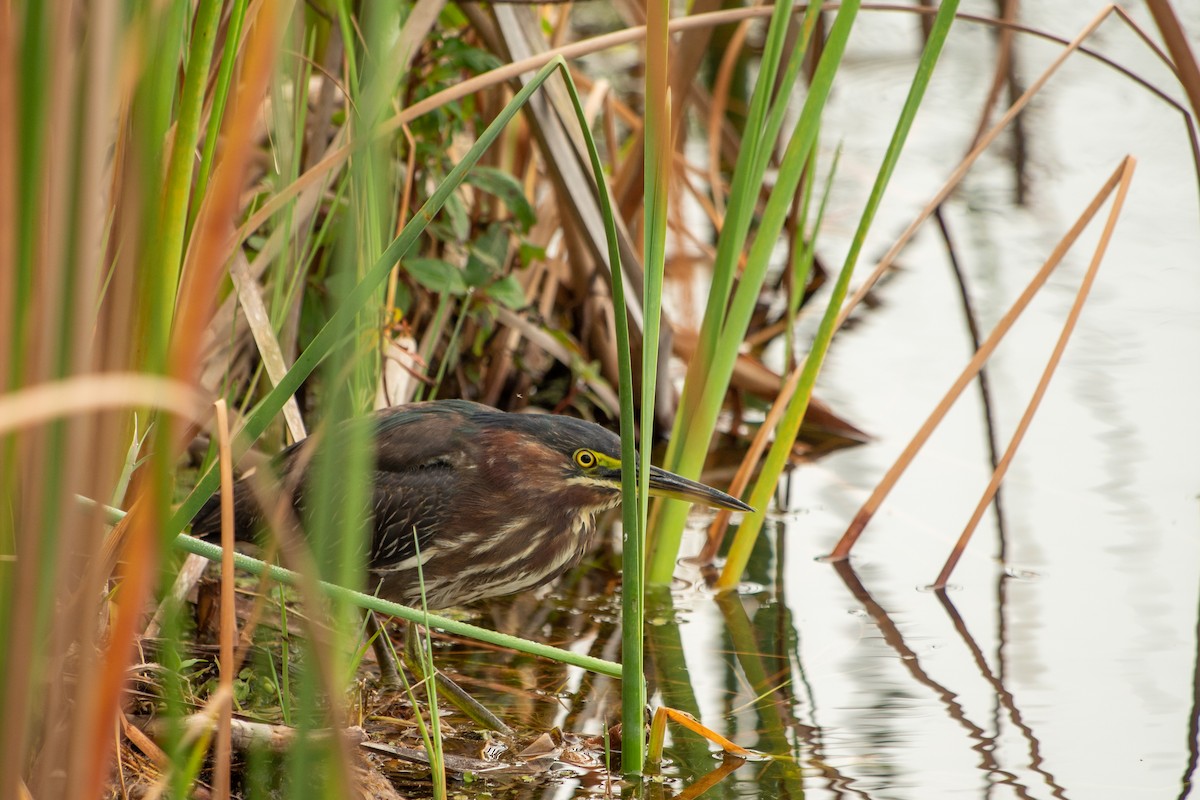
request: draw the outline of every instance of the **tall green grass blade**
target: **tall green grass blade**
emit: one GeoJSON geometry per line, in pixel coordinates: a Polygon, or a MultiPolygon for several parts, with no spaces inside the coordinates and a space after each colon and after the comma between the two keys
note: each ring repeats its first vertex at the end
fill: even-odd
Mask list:
{"type": "MultiPolygon", "coordinates": [[[[644,266],[643,299],[644,316],[641,361],[640,455],[635,526],[627,526],[623,556],[622,615],[622,662],[625,669],[622,684],[622,770],[626,776],[641,775],[645,761],[644,721],[646,702],[644,654],[645,640],[645,567],[650,468],[656,400],[657,372],[661,317],[661,300],[666,248],[669,170],[673,152],[668,84],[669,1],[655,0],[647,4],[646,67],[644,86],[645,99],[643,237],[644,266]]],[[[619,358],[629,357],[629,342],[619,344],[619,358]]],[[[632,432],[632,425],[622,418],[622,436],[632,432]]],[[[623,319],[627,311],[622,307],[615,310],[623,319]]]]}
{"type": "MultiPolygon", "coordinates": [[[[138,252],[141,294],[136,305],[143,316],[137,337],[144,368],[166,373],[170,331],[173,325],[180,268],[162,269],[167,241],[161,237],[159,228],[167,222],[164,216],[157,225],[147,223],[139,233],[142,238],[138,252]]],[[[162,149],[171,126],[171,115],[176,103],[177,78],[174,68],[148,70],[138,85],[134,100],[135,127],[140,134],[130,154],[137,159],[143,201],[153,203],[162,193],[163,165],[168,159],[162,149]]],[[[179,65],[187,35],[187,12],[190,7],[185,4],[172,4],[158,9],[147,9],[143,14],[143,34],[141,44],[154,64],[179,65]]],[[[160,425],[154,439],[163,437],[160,425]]],[[[148,219],[153,212],[147,209],[148,219]]]]}
{"type": "Polygon", "coordinates": [[[778,71],[793,7],[787,2],[780,2],[773,9],[749,111],[743,144],[738,153],[728,207],[713,264],[713,279],[703,320],[697,353],[692,361],[681,399],[681,409],[666,457],[666,466],[672,470],[679,466],[679,450],[677,444],[683,437],[707,376],[705,367],[717,347],[739,258],[748,236],[757,198],[773,148],[783,123],[790,99],[822,6],[820,0],[807,6],[798,45],[790,52],[781,76],[778,71]]]}
{"type": "Polygon", "coordinates": [[[209,119],[188,214],[188,232],[193,227],[213,168],[222,120],[230,91],[238,49],[236,45],[239,40],[249,0],[234,0],[230,10],[220,65],[214,88],[209,119]]]}
{"type": "Polygon", "coordinates": [[[430,721],[427,729],[422,725],[422,734],[428,755],[435,800],[444,800],[447,790],[439,712],[436,674],[436,666],[433,660],[433,648],[430,632],[430,619],[419,542],[414,528],[413,538],[415,550],[420,592],[424,646],[421,656],[423,660],[422,669],[425,675],[425,683],[430,721]]]}
{"type": "Polygon", "coordinates": [[[201,0],[197,6],[190,45],[187,52],[186,69],[164,189],[160,221],[162,240],[161,269],[165,272],[163,290],[170,293],[169,300],[164,293],[164,307],[173,308],[179,279],[188,219],[188,205],[191,194],[196,144],[199,138],[200,124],[212,56],[223,3],[219,0],[201,0]]]}
{"type": "Polygon", "coordinates": [[[832,338],[837,315],[846,297],[850,278],[909,132],[953,21],[959,0],[946,0],[939,8],[895,129],[840,273],[833,289],[827,309],[816,334],[795,393],[784,414],[749,501],[758,510],[744,518],[735,535],[718,586],[725,590],[736,586],[748,562],[751,550],[764,521],[766,509],[784,469],[808,405],[815,381],[832,338]]]}
{"type": "MultiPolygon", "coordinates": [[[[711,355],[702,384],[692,388],[700,397],[696,406],[682,409],[689,417],[677,421],[675,439],[680,442],[672,469],[685,477],[697,478],[701,472],[709,443],[733,373],[733,369],[777,241],[783,227],[810,152],[815,145],[821,116],[848,41],[860,4],[859,0],[842,3],[832,25],[803,107],[783,156],[775,185],[764,210],[739,283],[720,331],[720,344],[711,355]]],[[[649,581],[666,584],[671,580],[687,513],[687,506],[677,501],[663,503],[649,569],[649,581]]],[[[759,192],[756,185],[739,187],[739,191],[759,192]]]]}
{"type": "Polygon", "coordinates": [[[792,292],[788,299],[787,320],[789,333],[786,338],[786,363],[793,366],[797,360],[794,351],[794,338],[795,323],[801,302],[810,277],[815,257],[815,247],[818,233],[822,225],[840,160],[842,149],[840,145],[835,152],[815,218],[809,231],[806,221],[815,182],[816,164],[816,150],[812,152],[809,169],[810,180],[806,189],[796,234],[798,241],[794,247],[794,257],[792,269],[792,292]]]}
{"type": "MultiPolygon", "coordinates": [[[[732,187],[713,265],[713,277],[702,323],[697,353],[690,364],[681,395],[679,407],[665,457],[664,467],[678,472],[683,455],[685,432],[690,431],[705,381],[709,379],[706,366],[715,350],[736,272],[737,262],[748,234],[762,174],[755,171],[760,163],[759,150],[770,148],[770,142],[760,132],[764,130],[786,35],[788,20],[792,11],[791,2],[778,2],[773,9],[744,131],[745,136],[734,167],[732,187]]],[[[650,544],[651,558],[657,560],[659,550],[672,553],[672,570],[687,511],[687,505],[659,501],[662,514],[657,519],[650,544]]],[[[651,564],[648,577],[652,583],[664,583],[658,571],[651,564]]],[[[792,84],[784,83],[781,87],[784,98],[791,90],[792,84]]]]}
{"type": "MultiPolygon", "coordinates": [[[[700,336],[700,348],[694,361],[698,375],[703,375],[703,361],[715,348],[736,272],[737,262],[751,225],[758,189],[762,180],[761,167],[775,140],[767,137],[766,125],[794,3],[784,0],[774,5],[745,128],[745,136],[734,168],[732,189],[713,267],[713,279],[700,336]]],[[[702,378],[691,379],[690,374],[680,403],[686,415],[690,406],[689,385],[693,392],[704,384],[702,378]]],[[[793,84],[784,83],[779,87],[784,107],[793,84]]],[[[676,464],[670,449],[667,456],[668,469],[676,464]]]]}

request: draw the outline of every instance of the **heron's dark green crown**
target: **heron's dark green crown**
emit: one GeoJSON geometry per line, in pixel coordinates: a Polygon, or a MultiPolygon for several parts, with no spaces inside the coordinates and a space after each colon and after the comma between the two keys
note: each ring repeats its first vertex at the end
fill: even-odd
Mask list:
{"type": "Polygon", "coordinates": [[[501,470],[506,464],[521,471],[522,482],[532,494],[544,497],[549,493],[561,493],[564,501],[579,506],[612,505],[619,501],[621,444],[620,436],[597,424],[566,416],[537,413],[509,413],[466,400],[443,400],[409,405],[402,414],[380,416],[378,424],[382,436],[378,437],[379,457],[386,460],[387,432],[391,427],[411,425],[422,418],[445,416],[453,429],[446,432],[447,438],[465,436],[475,440],[487,457],[479,466],[485,474],[501,470]],[[548,483],[556,474],[559,480],[548,483]]]}

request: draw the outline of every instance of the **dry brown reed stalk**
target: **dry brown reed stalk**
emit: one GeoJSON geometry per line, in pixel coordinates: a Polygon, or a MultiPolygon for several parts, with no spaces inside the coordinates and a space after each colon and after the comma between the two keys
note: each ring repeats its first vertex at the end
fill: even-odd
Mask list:
{"type": "Polygon", "coordinates": [[[944,588],[985,511],[998,490],[1038,408],[1073,331],[1086,300],[1121,213],[1136,164],[1135,158],[1127,156],[1119,169],[1119,182],[1110,212],[1088,268],[1082,280],[1061,332],[1041,377],[1011,439],[974,511],[932,587],[936,589],[944,588]]]}
{"type": "Polygon", "coordinates": [[[217,711],[217,729],[213,776],[213,789],[217,797],[226,797],[230,790],[232,705],[233,701],[233,684],[235,672],[234,641],[237,631],[234,590],[234,513],[233,460],[227,407],[224,399],[215,402],[221,481],[221,542],[223,550],[221,564],[219,645],[219,693],[224,699],[217,711]]]}
{"type": "MultiPolygon", "coordinates": [[[[267,375],[273,385],[277,385],[283,378],[289,368],[262,295],[261,287],[255,279],[251,277],[249,265],[243,252],[239,249],[235,254],[229,268],[229,274],[267,375]]],[[[294,394],[284,403],[283,410],[284,419],[293,442],[305,439],[306,429],[294,394]]]]}
{"type": "Polygon", "coordinates": [[[828,558],[840,562],[848,557],[853,546],[887,495],[953,404],[990,356],[1108,198],[1121,183],[1127,167],[1128,159],[1115,171],[1057,245],[1023,291],[996,324],[994,328],[884,476],[855,516],[849,527],[828,558]]]}
{"type": "Polygon", "coordinates": [[[1188,38],[1169,0],[1147,0],[1147,5],[1163,38],[1171,57],[1170,61],[1187,95],[1195,117],[1200,117],[1200,69],[1188,38]]]}

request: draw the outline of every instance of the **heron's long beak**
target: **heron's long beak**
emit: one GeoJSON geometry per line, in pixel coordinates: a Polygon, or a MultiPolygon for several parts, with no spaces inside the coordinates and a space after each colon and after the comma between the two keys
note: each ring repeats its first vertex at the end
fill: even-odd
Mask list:
{"type": "Polygon", "coordinates": [[[659,496],[697,503],[712,507],[753,513],[753,508],[734,497],[711,487],[664,470],[651,465],[649,481],[649,491],[652,496],[659,496]]]}

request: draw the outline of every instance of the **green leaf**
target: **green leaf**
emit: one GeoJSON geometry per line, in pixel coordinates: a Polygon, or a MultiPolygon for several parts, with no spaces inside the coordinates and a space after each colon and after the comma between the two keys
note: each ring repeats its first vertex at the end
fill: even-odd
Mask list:
{"type": "Polygon", "coordinates": [[[442,260],[426,258],[404,259],[403,265],[404,271],[423,287],[433,292],[461,296],[467,293],[468,287],[461,271],[454,265],[442,260]]]}
{"type": "Polygon", "coordinates": [[[521,240],[518,249],[518,258],[522,267],[527,267],[536,261],[545,259],[546,255],[546,248],[525,240],[521,240]]]}
{"type": "Polygon", "coordinates": [[[465,270],[467,284],[476,287],[484,287],[503,275],[509,245],[507,232],[500,224],[492,223],[483,234],[471,245],[469,258],[465,270]]]}
{"type": "Polygon", "coordinates": [[[488,297],[513,310],[517,310],[527,305],[527,301],[524,290],[514,276],[508,275],[501,278],[489,286],[485,292],[488,297]]]}
{"type": "Polygon", "coordinates": [[[536,221],[536,215],[520,184],[515,177],[504,171],[491,167],[478,167],[466,176],[465,182],[502,200],[516,219],[522,231],[528,230],[536,221]]]}

